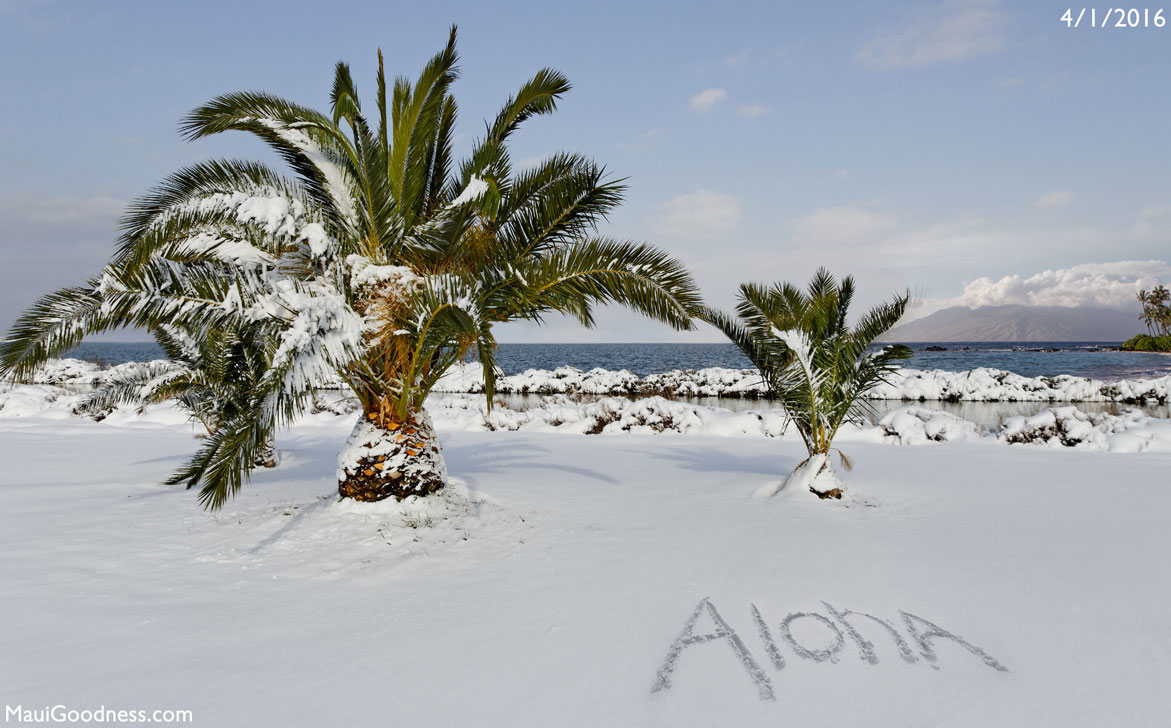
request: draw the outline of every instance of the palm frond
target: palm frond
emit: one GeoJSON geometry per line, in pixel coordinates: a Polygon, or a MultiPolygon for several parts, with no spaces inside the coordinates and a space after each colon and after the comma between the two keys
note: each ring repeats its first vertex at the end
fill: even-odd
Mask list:
{"type": "Polygon", "coordinates": [[[692,318],[700,313],[702,304],[689,271],[677,260],[649,244],[598,238],[568,245],[534,261],[527,261],[515,267],[528,289],[520,302],[521,312],[526,308],[571,312],[575,301],[618,304],[681,330],[693,330],[692,318]]]}
{"type": "Polygon", "coordinates": [[[86,285],[64,289],[44,296],[18,317],[7,337],[0,344],[0,377],[26,378],[50,359],[61,355],[77,346],[86,334],[99,328],[105,317],[104,301],[97,291],[98,279],[91,279],[86,285]]]}
{"type": "Polygon", "coordinates": [[[99,386],[88,392],[80,399],[76,409],[79,413],[90,415],[109,412],[120,405],[143,405],[157,403],[182,393],[192,386],[192,371],[186,367],[170,362],[150,362],[134,369],[113,373],[105,377],[99,386]]]}
{"type": "Polygon", "coordinates": [[[910,350],[899,345],[868,353],[872,341],[896,323],[908,305],[906,295],[871,309],[851,328],[846,317],[856,289],[852,277],[847,276],[840,283],[824,268],[818,270],[804,292],[789,283],[764,284],[748,283],[740,285],[736,319],[707,308],[702,317],[720,329],[754,363],[802,437],[810,455],[828,453],[837,430],[846,422],[860,422],[870,408],[863,395],[893,374],[894,362],[910,356],[910,350]]]}

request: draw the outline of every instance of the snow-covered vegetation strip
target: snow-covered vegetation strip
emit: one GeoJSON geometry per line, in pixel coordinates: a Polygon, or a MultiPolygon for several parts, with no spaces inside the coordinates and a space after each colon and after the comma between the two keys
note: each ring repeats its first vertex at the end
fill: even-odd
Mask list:
{"type": "MultiPolygon", "coordinates": [[[[980,368],[969,371],[955,372],[933,370],[899,369],[889,382],[878,386],[867,394],[870,399],[916,401],[1115,402],[1129,404],[1149,402],[1166,403],[1171,392],[1171,376],[1154,379],[1109,382],[1067,375],[1030,378],[995,369],[980,368]]],[[[551,370],[528,370],[522,373],[498,378],[496,386],[499,393],[627,395],[642,396],[656,394],[669,397],[697,397],[764,398],[768,391],[758,373],[750,369],[707,368],[695,370],[678,370],[640,377],[627,370],[614,371],[597,368],[585,372],[568,366],[551,370]]],[[[437,390],[450,392],[478,392],[483,390],[483,380],[478,365],[466,365],[455,369],[441,381],[437,390]]]]}
{"type": "MultiPolygon", "coordinates": [[[[891,380],[866,394],[869,399],[906,401],[1051,402],[1114,402],[1122,404],[1165,404],[1171,401],[1171,376],[1110,382],[1066,375],[1051,377],[1025,377],[1006,371],[986,368],[958,371],[899,369],[891,380]]],[[[757,371],[749,369],[741,370],[717,367],[694,370],[676,370],[641,377],[627,370],[616,371],[597,368],[585,371],[571,367],[559,367],[553,370],[531,370],[497,378],[496,391],[502,394],[567,394],[684,397],[766,398],[768,392],[757,371]]],[[[110,375],[126,369],[146,366],[138,361],[107,368],[77,359],[55,359],[37,373],[33,383],[94,386],[110,375]]],[[[483,393],[483,370],[477,362],[455,366],[439,383],[434,391],[452,393],[483,393]]],[[[342,388],[340,381],[322,383],[328,387],[342,388]]]]}
{"type": "MultiPolygon", "coordinates": [[[[655,395],[638,398],[603,396],[586,400],[573,395],[554,394],[519,410],[498,402],[490,410],[482,396],[471,394],[436,394],[428,399],[427,410],[440,431],[518,431],[589,435],[698,435],[743,438],[798,439],[795,429],[787,426],[784,410],[764,405],[758,410],[733,412],[727,409],[674,400],[655,395]]],[[[1032,416],[1006,417],[994,427],[985,427],[948,413],[912,404],[887,413],[874,426],[844,428],[837,439],[842,443],[869,442],[903,445],[928,445],[940,442],[967,441],[1014,445],[1019,444],[1110,452],[1171,452],[1171,420],[1151,417],[1135,408],[1117,414],[1084,412],[1073,406],[1047,408],[1032,416]]],[[[0,419],[32,417],[62,419],[81,417],[76,410],[83,394],[68,388],[44,384],[0,386],[0,419]]],[[[123,406],[97,413],[103,423],[124,426],[171,426],[184,424],[187,414],[168,404],[143,407],[123,406]]],[[[326,424],[357,416],[358,400],[340,392],[318,393],[313,410],[302,419],[308,423],[326,424]]]]}

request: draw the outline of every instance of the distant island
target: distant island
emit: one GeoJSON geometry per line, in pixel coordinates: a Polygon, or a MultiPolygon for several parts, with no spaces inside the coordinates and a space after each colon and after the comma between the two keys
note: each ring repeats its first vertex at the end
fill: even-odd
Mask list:
{"type": "Polygon", "coordinates": [[[1032,342],[1083,341],[1106,342],[1121,342],[1133,336],[1140,323],[1137,312],[1104,308],[1012,305],[975,307],[951,307],[895,327],[881,338],[886,342],[926,342],[997,341],[1032,342]]]}

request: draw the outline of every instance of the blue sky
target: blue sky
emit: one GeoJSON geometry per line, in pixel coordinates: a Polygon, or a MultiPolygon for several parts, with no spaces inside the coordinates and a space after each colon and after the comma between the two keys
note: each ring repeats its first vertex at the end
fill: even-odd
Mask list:
{"type": "MultiPolygon", "coordinates": [[[[1171,102],[1166,92],[1171,28],[1065,28],[1062,8],[1047,2],[633,3],[365,3],[75,2],[0,0],[0,255],[0,325],[5,327],[35,296],[97,272],[111,253],[120,208],[178,166],[214,156],[269,158],[260,144],[240,134],[184,144],[175,131],[182,114],[220,92],[259,88],[325,109],[335,61],[349,61],[361,92],[372,91],[376,49],[382,48],[389,71],[413,76],[445,40],[448,25],[459,23],[462,77],[457,87],[464,145],[518,85],[543,65],[559,68],[575,83],[556,115],[529,122],[515,140],[513,159],[535,158],[564,148],[587,153],[630,182],[627,202],[603,232],[657,242],[689,262],[711,303],[729,306],[739,280],[805,280],[819,264],[858,277],[863,304],[908,287],[921,298],[921,312],[956,303],[1045,303],[1127,306],[1136,286],[1171,280],[1171,145],[1167,144],[1171,102]]],[[[711,328],[682,336],[617,309],[604,313],[593,333],[554,319],[542,332],[523,324],[501,328],[501,340],[600,341],[719,340],[711,328]]]]}

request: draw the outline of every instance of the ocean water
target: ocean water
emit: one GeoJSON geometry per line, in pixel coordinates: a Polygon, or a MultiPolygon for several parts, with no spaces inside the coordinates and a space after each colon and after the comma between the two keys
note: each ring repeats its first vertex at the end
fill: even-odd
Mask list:
{"type": "MultiPolygon", "coordinates": [[[[913,343],[914,357],[903,364],[907,367],[956,371],[987,367],[1010,371],[1026,377],[1068,375],[1089,377],[1108,381],[1165,376],[1171,374],[1171,354],[1110,351],[1106,347],[1117,346],[1117,342],[1047,342],[1035,343],[971,342],[967,343],[913,343]],[[947,351],[926,351],[929,346],[942,347],[947,351]]],[[[552,369],[562,365],[586,370],[597,367],[614,370],[627,369],[641,376],[676,369],[696,369],[706,367],[751,368],[749,361],[731,344],[502,344],[497,353],[497,362],[507,375],[530,369],[552,369]]],[[[86,342],[69,356],[114,364],[163,358],[161,350],[152,342],[125,343],[107,342],[86,342]]]]}

